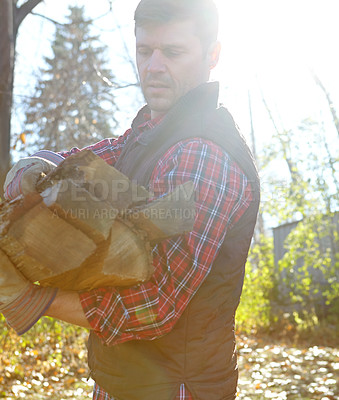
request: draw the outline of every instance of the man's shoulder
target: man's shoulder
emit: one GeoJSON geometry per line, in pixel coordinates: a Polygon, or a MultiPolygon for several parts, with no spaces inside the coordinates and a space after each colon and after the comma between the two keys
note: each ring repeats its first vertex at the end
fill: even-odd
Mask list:
{"type": "Polygon", "coordinates": [[[219,144],[210,139],[201,137],[192,137],[181,140],[170,147],[164,154],[160,161],[161,162],[166,162],[172,160],[179,160],[177,159],[185,160],[192,163],[196,160],[203,160],[206,162],[212,161],[218,163],[227,163],[234,162],[230,157],[227,151],[219,144]]]}
{"type": "Polygon", "coordinates": [[[171,147],[174,149],[176,147],[178,152],[183,150],[188,151],[194,151],[207,152],[211,154],[223,154],[227,155],[227,152],[222,147],[222,146],[211,139],[205,137],[195,136],[190,137],[181,140],[171,147]]]}

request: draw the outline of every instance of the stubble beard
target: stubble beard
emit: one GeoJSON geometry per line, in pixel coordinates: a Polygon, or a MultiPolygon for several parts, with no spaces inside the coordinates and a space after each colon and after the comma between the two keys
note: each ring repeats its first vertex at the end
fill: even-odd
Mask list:
{"type": "Polygon", "coordinates": [[[146,77],[146,78],[142,86],[143,93],[146,101],[151,110],[160,113],[165,113],[174,105],[175,101],[175,86],[172,80],[168,77],[161,77],[154,75],[150,75],[146,77]]]}

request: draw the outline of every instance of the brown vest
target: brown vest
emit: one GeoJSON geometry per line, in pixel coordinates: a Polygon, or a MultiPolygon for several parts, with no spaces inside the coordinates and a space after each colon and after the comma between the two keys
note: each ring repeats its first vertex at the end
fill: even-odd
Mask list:
{"type": "MultiPolygon", "coordinates": [[[[239,301],[242,288],[246,260],[254,229],[259,203],[259,180],[252,156],[244,140],[240,135],[231,116],[225,108],[217,109],[218,83],[209,83],[196,88],[182,98],[157,127],[142,134],[136,142],[129,139],[115,167],[140,184],[147,187],[152,171],[160,157],[172,146],[179,141],[188,138],[199,137],[213,141],[224,149],[240,166],[251,183],[253,201],[243,216],[228,232],[210,272],[171,332],[162,337],[152,341],[136,340],[110,347],[103,345],[96,335],[91,333],[88,345],[91,376],[99,385],[118,400],[173,400],[181,383],[185,383],[195,400],[230,400],[235,398],[238,374],[235,350],[234,317],[239,301]]],[[[133,130],[141,121],[141,117],[147,108],[142,108],[132,125],[133,130]]]]}

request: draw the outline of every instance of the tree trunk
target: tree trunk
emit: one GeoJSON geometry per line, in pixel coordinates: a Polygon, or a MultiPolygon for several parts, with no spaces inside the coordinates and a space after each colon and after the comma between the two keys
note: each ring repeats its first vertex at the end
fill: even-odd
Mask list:
{"type": "Polygon", "coordinates": [[[21,23],[24,19],[42,0],[29,0],[24,3],[17,9],[15,0],[1,0],[0,3],[0,198],[2,198],[3,192],[3,185],[5,178],[10,166],[10,145],[11,123],[11,114],[13,95],[14,64],[15,60],[15,47],[18,30],[21,23]]]}
{"type": "Polygon", "coordinates": [[[14,37],[13,14],[13,5],[12,0],[2,0],[0,3],[0,54],[1,54],[0,61],[0,197],[2,197],[2,190],[5,177],[10,165],[10,126],[12,99],[13,77],[14,64],[15,42],[14,37]]]}

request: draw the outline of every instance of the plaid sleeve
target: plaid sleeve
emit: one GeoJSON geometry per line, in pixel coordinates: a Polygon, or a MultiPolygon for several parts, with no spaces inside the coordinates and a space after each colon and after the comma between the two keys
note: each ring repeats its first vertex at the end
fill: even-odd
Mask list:
{"type": "Polygon", "coordinates": [[[110,138],[104,139],[94,144],[81,149],[74,147],[69,151],[59,152],[58,154],[65,158],[82,150],[86,149],[90,150],[100,157],[110,165],[114,165],[120,155],[123,148],[128,137],[131,132],[131,128],[122,135],[117,138],[110,138]]]}
{"type": "Polygon", "coordinates": [[[172,191],[177,185],[190,181],[194,182],[196,194],[196,216],[193,231],[173,239],[164,240],[153,249],[154,274],[149,281],[140,285],[127,288],[102,288],[82,293],[80,297],[83,309],[92,328],[106,344],[111,345],[137,339],[154,339],[170,331],[183,312],[185,308],[208,274],[224,239],[226,232],[241,216],[249,206],[251,199],[250,185],[246,177],[240,169],[221,148],[211,142],[201,139],[190,139],[176,144],[166,153],[158,163],[151,178],[150,188],[158,197],[172,191]]]}
{"type": "Polygon", "coordinates": [[[62,161],[64,158],[64,157],[57,153],[47,150],[41,150],[31,156],[38,157],[39,157],[52,162],[57,165],[59,165],[62,161]]]}

